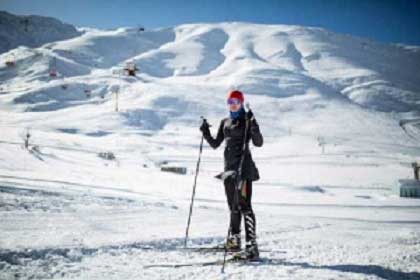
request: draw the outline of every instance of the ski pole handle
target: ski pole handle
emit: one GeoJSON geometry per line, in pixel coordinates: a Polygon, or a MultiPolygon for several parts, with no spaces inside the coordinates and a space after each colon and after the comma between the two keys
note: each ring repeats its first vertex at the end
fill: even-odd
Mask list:
{"type": "Polygon", "coordinates": [[[248,101],[245,105],[246,110],[247,108],[246,115],[246,119],[251,120],[251,122],[254,118],[254,115],[250,107],[249,103],[248,101]]]}
{"type": "Polygon", "coordinates": [[[250,103],[248,102],[246,102],[245,106],[248,111],[251,110],[250,107],[250,103]]]}
{"type": "Polygon", "coordinates": [[[212,127],[211,126],[207,121],[207,119],[202,116],[200,116],[201,119],[203,123],[207,123],[208,127],[212,127]]]}

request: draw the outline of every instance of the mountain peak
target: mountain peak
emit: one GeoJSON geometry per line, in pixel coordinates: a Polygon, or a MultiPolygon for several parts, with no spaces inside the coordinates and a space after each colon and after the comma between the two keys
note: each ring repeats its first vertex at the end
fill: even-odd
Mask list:
{"type": "Polygon", "coordinates": [[[80,35],[81,33],[72,25],[63,23],[57,19],[50,17],[46,17],[34,15],[22,16],[14,15],[4,11],[0,11],[0,53],[6,52],[19,46],[38,47],[46,43],[69,39],[80,35]]]}

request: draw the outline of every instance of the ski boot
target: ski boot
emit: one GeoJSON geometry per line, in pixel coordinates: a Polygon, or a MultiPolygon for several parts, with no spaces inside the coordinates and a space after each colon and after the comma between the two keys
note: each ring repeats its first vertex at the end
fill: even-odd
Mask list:
{"type": "Polygon", "coordinates": [[[260,259],[259,258],[259,253],[258,246],[255,240],[251,242],[247,242],[245,250],[245,257],[247,260],[251,260],[251,261],[260,259]]]}
{"type": "Polygon", "coordinates": [[[232,252],[239,252],[241,249],[241,239],[240,234],[234,234],[228,239],[225,245],[227,250],[227,251],[232,252]]]}

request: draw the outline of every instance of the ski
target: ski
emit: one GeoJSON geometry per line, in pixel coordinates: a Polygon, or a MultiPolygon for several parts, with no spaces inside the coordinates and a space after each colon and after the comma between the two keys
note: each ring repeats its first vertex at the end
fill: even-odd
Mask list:
{"type": "Polygon", "coordinates": [[[224,246],[206,246],[208,247],[202,246],[195,246],[197,247],[192,247],[180,248],[183,250],[197,252],[201,252],[205,253],[206,252],[224,252],[225,248],[224,246]]]}
{"type": "Polygon", "coordinates": [[[240,252],[234,253],[231,258],[232,259],[237,261],[253,263],[257,262],[261,262],[263,259],[259,258],[261,257],[255,258],[251,258],[253,259],[247,258],[246,253],[247,252],[242,251],[240,252]]]}
{"type": "MultiPolygon", "coordinates": [[[[193,247],[179,248],[179,249],[187,251],[198,252],[206,253],[217,252],[223,252],[225,251],[225,247],[224,246],[204,247],[199,246],[197,247],[193,247]]],[[[243,252],[241,251],[229,251],[228,249],[227,253],[230,254],[237,254],[243,252]]],[[[271,250],[267,250],[261,249],[258,251],[263,252],[271,252],[271,250]]]]}
{"type": "MultiPolygon", "coordinates": [[[[207,253],[211,253],[224,252],[225,248],[224,245],[217,245],[213,246],[209,245],[202,245],[186,247],[160,247],[149,245],[148,245],[137,244],[133,246],[133,248],[141,250],[150,251],[156,251],[165,252],[169,251],[192,252],[207,253]]],[[[274,250],[260,249],[260,252],[272,252],[285,253],[285,251],[274,250]]],[[[243,251],[228,251],[229,254],[236,254],[243,251]]],[[[125,245],[121,245],[122,248],[125,245]]]]}
{"type": "MultiPolygon", "coordinates": [[[[221,265],[224,263],[223,260],[214,260],[216,261],[198,262],[187,263],[169,264],[171,263],[163,264],[152,264],[143,266],[143,268],[174,268],[189,267],[196,266],[201,267],[217,265],[221,265]]],[[[260,263],[265,262],[268,260],[266,259],[261,259],[251,260],[244,258],[236,256],[228,258],[225,262],[228,263],[244,263],[244,264],[248,263],[252,264],[253,263],[260,263]]]]}
{"type": "Polygon", "coordinates": [[[205,266],[220,265],[224,262],[221,260],[217,260],[215,261],[202,262],[188,263],[170,264],[171,263],[163,264],[156,264],[146,265],[142,267],[146,269],[149,268],[178,268],[182,267],[201,266],[205,266]]]}

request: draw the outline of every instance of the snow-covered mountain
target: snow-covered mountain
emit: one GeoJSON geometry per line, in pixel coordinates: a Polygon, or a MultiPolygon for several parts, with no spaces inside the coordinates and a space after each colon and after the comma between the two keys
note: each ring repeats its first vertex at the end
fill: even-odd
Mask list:
{"type": "MultiPolygon", "coordinates": [[[[408,48],[398,45],[388,45],[346,35],[335,34],[319,28],[308,28],[296,26],[275,26],[234,23],[185,25],[174,28],[140,32],[136,29],[123,28],[113,31],[91,31],[73,39],[49,44],[37,49],[19,48],[2,55],[2,81],[12,89],[17,85],[48,80],[48,68],[54,58],[61,77],[81,81],[87,77],[109,78],[116,67],[120,67],[128,61],[134,61],[140,68],[140,77],[146,79],[163,79],[168,80],[178,77],[192,77],[196,80],[203,80],[228,87],[239,87],[244,91],[253,94],[281,98],[304,95],[311,90],[320,92],[331,97],[348,99],[350,103],[357,104],[380,111],[394,111],[398,112],[419,111],[419,71],[420,53],[419,48],[408,48]],[[8,71],[3,62],[13,57],[22,71],[8,71]]],[[[100,81],[100,85],[90,85],[96,88],[107,85],[100,81]]],[[[46,87],[57,86],[57,83],[46,83],[46,87]]],[[[55,33],[66,34],[57,28],[55,33]]],[[[130,81],[129,85],[133,86],[136,82],[130,81]]],[[[33,37],[39,37],[36,32],[33,37]]]]}
{"type": "Polygon", "coordinates": [[[54,18],[33,15],[27,16],[19,16],[8,13],[4,11],[0,11],[0,53],[3,53],[19,46],[38,47],[46,43],[72,38],[80,35],[81,33],[72,25],[63,23],[54,18]]]}
{"type": "MultiPolygon", "coordinates": [[[[234,23],[188,24],[169,28],[141,31],[137,28],[121,28],[114,30],[85,29],[83,34],[71,39],[48,43],[38,48],[18,47],[0,55],[0,271],[9,278],[14,276],[48,278],[131,279],[220,279],[220,267],[146,268],[141,265],[221,259],[222,255],[178,250],[182,247],[200,138],[200,115],[208,118],[214,134],[220,120],[227,115],[226,93],[233,88],[243,91],[260,125],[265,141],[263,148],[251,148],[262,179],[254,184],[254,207],[257,214],[258,234],[263,257],[274,261],[258,266],[231,265],[227,269],[226,278],[253,279],[337,279],[407,279],[419,277],[419,201],[400,198],[394,190],[398,180],[412,177],[411,163],[420,157],[420,47],[385,44],[312,27],[234,23]],[[187,176],[160,172],[163,165],[187,167],[187,176]],[[127,63],[134,63],[139,70],[136,77],[127,76],[123,70],[127,63]],[[117,160],[109,161],[97,155],[111,151],[117,160]],[[22,148],[27,131],[31,134],[29,149],[22,148]]],[[[195,246],[219,243],[225,239],[228,214],[222,186],[214,177],[223,168],[222,147],[215,151],[204,145],[189,245],[195,246]]]]}

